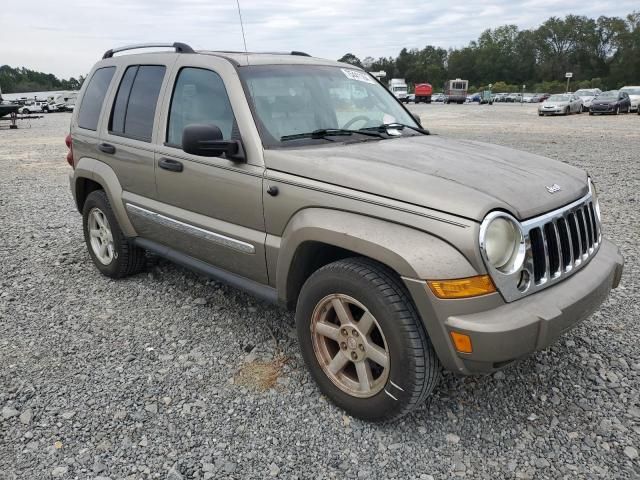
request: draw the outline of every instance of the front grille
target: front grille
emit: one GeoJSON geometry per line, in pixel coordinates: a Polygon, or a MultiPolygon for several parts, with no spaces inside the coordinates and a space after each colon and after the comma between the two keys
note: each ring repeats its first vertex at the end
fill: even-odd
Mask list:
{"type": "Polygon", "coordinates": [[[533,280],[535,286],[541,286],[551,281],[555,281],[570,274],[586,262],[597,250],[601,241],[600,228],[591,196],[567,207],[528,221],[523,223],[525,237],[529,239],[528,258],[533,280]]]}
{"type": "Polygon", "coordinates": [[[589,184],[589,192],[582,198],[556,210],[528,220],[521,223],[524,245],[524,260],[521,268],[506,274],[487,266],[496,286],[508,303],[548,287],[573,274],[588,263],[598,250],[602,241],[600,221],[596,212],[596,201],[591,184],[589,184]]]}

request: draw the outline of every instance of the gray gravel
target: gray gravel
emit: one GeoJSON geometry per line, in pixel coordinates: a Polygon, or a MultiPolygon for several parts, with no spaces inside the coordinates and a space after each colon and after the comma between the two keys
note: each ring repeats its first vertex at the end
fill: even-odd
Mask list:
{"type": "Polygon", "coordinates": [[[202,278],[162,260],[150,258],[146,273],[121,281],[107,280],[91,264],[82,239],[80,217],[73,207],[67,183],[64,137],[68,131],[69,114],[52,114],[15,130],[0,131],[0,479],[73,479],[344,478],[446,479],[451,478],[640,478],[640,357],[638,259],[640,124],[639,116],[538,118],[532,106],[414,106],[435,134],[494,142],[536,152],[588,169],[597,181],[603,211],[605,233],[622,248],[627,263],[622,285],[593,317],[549,348],[493,376],[465,379],[446,374],[432,399],[418,412],[393,425],[371,425],[346,416],[320,395],[304,368],[295,341],[292,315],[227,287],[202,278]],[[264,391],[238,383],[238,368],[275,359],[284,367],[274,387],[264,391]]]}

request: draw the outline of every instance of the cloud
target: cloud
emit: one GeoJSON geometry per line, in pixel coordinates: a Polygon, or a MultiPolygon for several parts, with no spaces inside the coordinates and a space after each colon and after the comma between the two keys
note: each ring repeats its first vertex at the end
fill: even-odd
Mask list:
{"type": "MultiPolygon", "coordinates": [[[[240,0],[248,48],[255,51],[280,51],[301,50],[317,56],[335,59],[350,51],[361,58],[368,56],[395,56],[402,47],[421,48],[428,44],[444,47],[460,47],[477,38],[483,30],[514,22],[521,28],[535,27],[549,17],[570,14],[623,16],[638,8],[637,1],[598,2],[594,0],[529,0],[522,2],[503,0],[469,0],[458,4],[442,1],[407,0],[393,2],[377,0],[334,0],[258,1],[240,0]]],[[[189,43],[196,49],[221,50],[243,50],[236,0],[57,0],[30,0],[18,2],[8,2],[0,8],[3,22],[0,44],[0,62],[52,73],[65,78],[85,74],[107,49],[120,45],[145,42],[178,41],[189,43]]]]}

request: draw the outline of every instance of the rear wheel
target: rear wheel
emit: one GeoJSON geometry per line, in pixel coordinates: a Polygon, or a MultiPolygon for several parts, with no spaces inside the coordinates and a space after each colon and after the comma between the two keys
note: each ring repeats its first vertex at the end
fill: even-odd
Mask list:
{"type": "Polygon", "coordinates": [[[89,194],[84,204],[83,211],[83,217],[84,237],[91,257],[95,265],[102,274],[111,278],[119,278],[140,272],[144,268],[145,262],[145,254],[144,250],[131,244],[121,231],[111,207],[107,196],[103,190],[97,190],[89,194]]]}
{"type": "Polygon", "coordinates": [[[382,421],[396,419],[411,411],[421,404],[434,388],[439,377],[440,365],[411,300],[401,282],[391,270],[366,258],[352,258],[335,262],[316,271],[303,286],[298,302],[296,313],[297,332],[304,359],[320,390],[336,404],[352,415],[370,421],[382,421]]]}

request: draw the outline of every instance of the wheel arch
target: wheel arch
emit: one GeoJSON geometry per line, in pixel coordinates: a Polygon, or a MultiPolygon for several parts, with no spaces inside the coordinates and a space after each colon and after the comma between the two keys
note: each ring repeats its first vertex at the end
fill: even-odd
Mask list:
{"type": "Polygon", "coordinates": [[[288,224],[281,240],[276,269],[276,286],[280,301],[290,307],[295,305],[302,285],[313,272],[331,262],[348,257],[359,256],[370,258],[393,270],[398,276],[416,279],[439,278],[459,278],[476,275],[476,271],[462,253],[444,240],[419,230],[385,220],[349,212],[318,208],[308,208],[297,213],[288,224]]]}
{"type": "Polygon", "coordinates": [[[129,237],[138,236],[126,213],[122,200],[122,187],[113,169],[105,163],[95,159],[87,157],[83,157],[78,162],[72,175],[71,183],[77,208],[81,213],[87,197],[92,192],[96,190],[104,190],[110,203],[112,209],[125,236],[129,237]]]}

